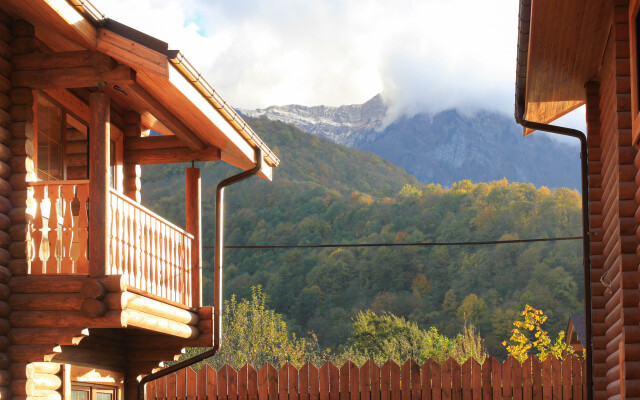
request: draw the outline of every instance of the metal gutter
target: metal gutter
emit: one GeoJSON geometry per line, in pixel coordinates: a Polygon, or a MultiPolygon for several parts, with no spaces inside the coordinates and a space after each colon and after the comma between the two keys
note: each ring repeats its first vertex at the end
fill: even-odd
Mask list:
{"type": "Polygon", "coordinates": [[[581,147],[581,178],[583,253],[583,265],[585,308],[585,340],[584,347],[586,351],[586,376],[585,383],[587,400],[593,400],[593,354],[592,321],[591,267],[590,260],[589,194],[588,179],[588,147],[586,135],[581,131],[569,128],[529,121],[524,118],[528,60],[529,37],[531,8],[531,0],[520,0],[517,63],[516,71],[515,106],[515,120],[525,128],[543,131],[579,139],[581,147]]]}
{"type": "Polygon", "coordinates": [[[146,383],[195,364],[215,355],[219,351],[222,340],[222,308],[223,304],[222,285],[223,281],[222,276],[224,228],[224,189],[227,187],[258,174],[262,169],[264,160],[261,148],[255,148],[256,165],[252,169],[244,171],[229,177],[219,182],[216,189],[215,216],[214,271],[213,325],[212,346],[210,350],[146,376],[139,381],[137,388],[137,400],[144,400],[144,386],[146,383]]]}

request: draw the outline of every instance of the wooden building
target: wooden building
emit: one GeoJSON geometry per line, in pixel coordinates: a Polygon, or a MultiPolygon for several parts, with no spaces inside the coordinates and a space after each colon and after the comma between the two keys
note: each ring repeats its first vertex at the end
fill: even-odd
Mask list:
{"type": "Polygon", "coordinates": [[[588,258],[586,291],[590,305],[587,328],[592,344],[592,393],[595,399],[623,399],[640,398],[640,311],[639,307],[640,261],[640,155],[638,151],[640,144],[640,50],[640,0],[520,0],[519,32],[516,85],[516,119],[526,127],[525,134],[531,133],[534,129],[551,130],[535,124],[547,124],[582,105],[586,105],[586,170],[588,202],[588,258]]]}
{"type": "Polygon", "coordinates": [[[168,44],[105,17],[86,0],[0,0],[0,399],[77,400],[117,400],[135,398],[138,375],[150,373],[162,360],[172,360],[186,346],[212,346],[212,306],[205,307],[201,292],[200,171],[194,167],[186,169],[186,229],[182,229],[145,208],[140,202],[140,165],[147,164],[222,160],[249,171],[262,164],[259,175],[268,179],[279,160],[241,118],[228,106],[179,51],[169,50],[168,44]],[[149,135],[152,130],[162,135],[149,135]]]}

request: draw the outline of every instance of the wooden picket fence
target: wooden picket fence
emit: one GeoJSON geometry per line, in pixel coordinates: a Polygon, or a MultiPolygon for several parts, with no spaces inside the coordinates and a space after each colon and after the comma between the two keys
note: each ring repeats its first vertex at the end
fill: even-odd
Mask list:
{"type": "Polygon", "coordinates": [[[511,358],[502,363],[493,358],[487,359],[482,365],[471,359],[460,365],[451,358],[441,365],[429,360],[421,366],[415,361],[410,359],[401,366],[390,360],[380,367],[370,360],[360,367],[350,361],[340,368],[329,362],[318,368],[309,362],[298,369],[288,363],[278,369],[267,363],[259,371],[250,365],[245,365],[237,371],[228,364],[216,372],[209,364],[196,372],[190,367],[148,383],[145,388],[147,400],[238,400],[242,399],[289,400],[353,400],[357,399],[368,400],[502,400],[508,398],[518,400],[579,400],[586,398],[583,375],[583,362],[573,356],[562,361],[551,357],[542,362],[532,356],[522,364],[511,358]]]}

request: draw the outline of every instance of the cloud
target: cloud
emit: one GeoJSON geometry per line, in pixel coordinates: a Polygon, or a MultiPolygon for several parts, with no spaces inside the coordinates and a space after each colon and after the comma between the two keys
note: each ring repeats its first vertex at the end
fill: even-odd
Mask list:
{"type": "Polygon", "coordinates": [[[385,0],[269,0],[220,1],[200,0],[95,0],[95,4],[108,16],[168,42],[171,48],[179,48],[200,69],[216,89],[236,107],[255,108],[277,104],[334,105],[362,103],[382,91],[393,113],[427,111],[435,112],[455,106],[470,113],[480,108],[512,113],[514,85],[517,25],[517,2],[510,0],[400,0],[396,2],[385,0]]]}

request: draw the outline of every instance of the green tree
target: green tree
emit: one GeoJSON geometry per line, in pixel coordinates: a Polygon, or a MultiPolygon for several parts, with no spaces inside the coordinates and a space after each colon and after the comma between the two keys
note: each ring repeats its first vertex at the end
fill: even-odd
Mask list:
{"type": "MultiPolygon", "coordinates": [[[[293,334],[288,333],[287,326],[281,315],[276,313],[267,307],[267,298],[260,285],[252,287],[251,298],[238,301],[234,295],[224,303],[223,322],[223,339],[219,353],[207,361],[217,369],[227,363],[237,368],[247,363],[257,366],[261,366],[268,362],[278,367],[286,362],[299,366],[308,361],[320,363],[326,358],[327,354],[320,351],[316,338],[313,334],[308,338],[298,338],[293,334]]],[[[187,357],[205,350],[199,348],[192,348],[187,353],[187,357]]]]}

